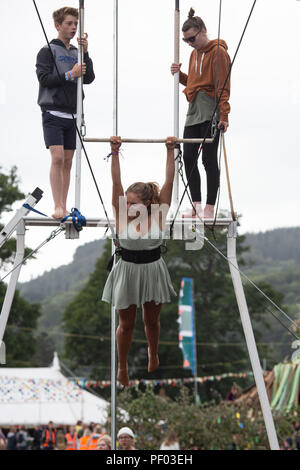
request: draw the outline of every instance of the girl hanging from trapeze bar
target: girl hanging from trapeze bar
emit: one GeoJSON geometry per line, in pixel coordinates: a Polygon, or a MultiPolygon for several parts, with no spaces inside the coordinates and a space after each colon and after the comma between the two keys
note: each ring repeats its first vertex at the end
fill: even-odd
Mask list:
{"type": "Polygon", "coordinates": [[[158,346],[160,327],[160,315],[162,304],[171,301],[171,295],[176,295],[165,263],[161,256],[161,250],[167,213],[171,202],[175,168],[174,161],[174,150],[177,138],[169,136],[166,141],[167,152],[165,181],[161,189],[156,183],[146,183],[138,182],[131,184],[124,194],[121,178],[119,159],[119,151],[121,144],[121,137],[111,137],[111,151],[112,203],[115,214],[116,230],[120,246],[119,250],[120,258],[111,271],[106,282],[103,293],[102,300],[111,304],[116,308],[119,318],[119,323],[116,334],[118,357],[118,368],[117,379],[124,386],[129,386],[128,366],[127,361],[136,319],[137,308],[142,306],[145,332],[148,343],[148,373],[156,370],[159,365],[158,346]]]}

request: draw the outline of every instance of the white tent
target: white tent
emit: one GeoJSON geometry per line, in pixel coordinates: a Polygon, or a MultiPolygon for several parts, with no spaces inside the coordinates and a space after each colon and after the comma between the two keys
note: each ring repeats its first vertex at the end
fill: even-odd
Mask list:
{"type": "Polygon", "coordinates": [[[108,402],[82,389],[69,380],[61,373],[58,355],[55,353],[52,365],[47,368],[0,368],[0,426],[7,426],[19,424],[26,425],[33,425],[46,424],[51,421],[58,425],[74,425],[79,420],[88,423],[92,422],[104,424],[107,419],[108,402]]]}

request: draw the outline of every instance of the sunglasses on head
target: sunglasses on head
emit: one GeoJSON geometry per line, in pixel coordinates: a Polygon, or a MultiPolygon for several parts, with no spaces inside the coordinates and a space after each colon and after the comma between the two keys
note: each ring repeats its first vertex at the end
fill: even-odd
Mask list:
{"type": "Polygon", "coordinates": [[[195,35],[188,38],[182,38],[183,41],[187,43],[194,43],[197,36],[200,32],[199,30],[195,35]]]}

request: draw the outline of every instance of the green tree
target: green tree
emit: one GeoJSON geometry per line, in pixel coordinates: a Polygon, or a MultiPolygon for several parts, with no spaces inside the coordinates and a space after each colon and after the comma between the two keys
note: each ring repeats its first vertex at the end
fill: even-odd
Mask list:
{"type": "MultiPolygon", "coordinates": [[[[8,212],[12,211],[12,206],[15,201],[21,200],[26,196],[22,193],[19,188],[19,180],[17,176],[17,170],[15,166],[11,168],[8,174],[0,172],[0,218],[4,212],[8,212]]],[[[4,264],[12,262],[14,257],[15,251],[15,238],[10,238],[0,249],[0,267],[3,267],[4,264]]],[[[0,232],[3,227],[0,223],[0,232]]]]}
{"type": "MultiPolygon", "coordinates": [[[[138,449],[153,450],[158,450],[166,435],[172,430],[177,434],[181,449],[216,450],[266,450],[270,448],[261,411],[253,408],[248,405],[223,402],[217,405],[211,403],[197,406],[192,402],[186,387],[181,385],[178,397],[174,400],[167,397],[163,398],[148,388],[144,393],[140,391],[124,390],[118,395],[118,428],[125,425],[130,427],[137,436],[136,445],[138,449]],[[124,424],[124,413],[119,410],[126,410],[128,418],[124,424]]],[[[287,414],[275,415],[275,424],[280,446],[287,437],[293,435],[293,428],[297,415],[296,409],[287,414]]]]}
{"type": "Polygon", "coordinates": [[[70,336],[66,337],[64,348],[65,354],[65,358],[68,362],[71,369],[79,373],[86,372],[92,375],[96,375],[107,380],[110,376],[110,346],[111,324],[111,309],[109,305],[101,301],[102,292],[107,276],[106,266],[111,255],[110,241],[106,242],[102,256],[97,261],[94,272],[89,277],[89,279],[85,286],[67,307],[63,316],[63,328],[70,336]]]}
{"type": "MultiPolygon", "coordinates": [[[[40,308],[38,304],[31,304],[25,300],[20,296],[18,291],[16,291],[12,305],[6,330],[3,339],[6,346],[6,362],[9,366],[20,367],[36,365],[33,359],[33,357],[36,352],[36,340],[34,333],[37,326],[37,321],[40,315],[40,308]]],[[[2,283],[0,285],[0,303],[2,305],[7,287],[2,283]]]]}
{"type": "Polygon", "coordinates": [[[36,353],[34,357],[34,360],[37,365],[41,367],[49,367],[53,360],[55,348],[55,345],[53,339],[46,332],[42,332],[37,336],[36,341],[37,345],[36,349],[36,353]]]}

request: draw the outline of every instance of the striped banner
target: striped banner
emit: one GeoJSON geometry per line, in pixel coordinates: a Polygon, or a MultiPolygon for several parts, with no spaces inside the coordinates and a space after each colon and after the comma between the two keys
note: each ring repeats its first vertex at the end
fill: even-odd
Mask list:
{"type": "Polygon", "coordinates": [[[183,356],[183,368],[187,369],[191,369],[194,376],[196,375],[195,360],[194,354],[195,350],[195,346],[194,317],[193,294],[193,278],[182,278],[179,299],[178,319],[179,327],[179,347],[181,348],[183,356]]]}

